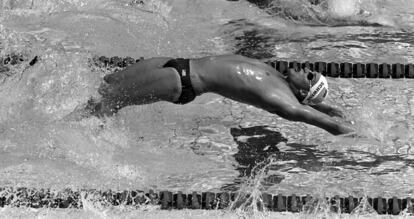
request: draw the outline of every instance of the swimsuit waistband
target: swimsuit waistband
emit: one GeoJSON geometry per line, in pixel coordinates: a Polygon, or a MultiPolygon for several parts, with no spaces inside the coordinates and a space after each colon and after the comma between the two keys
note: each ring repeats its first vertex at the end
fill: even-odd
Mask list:
{"type": "Polygon", "coordinates": [[[195,99],[196,95],[190,79],[190,68],[189,59],[179,58],[175,59],[172,59],[167,62],[163,67],[172,67],[176,69],[180,77],[182,87],[182,91],[178,101],[174,102],[177,104],[185,104],[190,102],[195,99]]]}

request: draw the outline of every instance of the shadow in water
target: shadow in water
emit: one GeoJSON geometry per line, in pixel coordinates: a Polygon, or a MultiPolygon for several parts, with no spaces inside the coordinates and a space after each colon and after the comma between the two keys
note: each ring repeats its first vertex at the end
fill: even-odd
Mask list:
{"type": "MultiPolygon", "coordinates": [[[[304,171],[340,171],[343,169],[354,169],[358,171],[367,171],[367,174],[378,175],[401,171],[401,166],[374,169],[385,162],[395,161],[396,162],[404,162],[404,168],[410,167],[414,167],[414,159],[407,159],[400,155],[378,155],[362,151],[355,150],[351,150],[346,153],[335,151],[328,151],[315,145],[310,145],[295,143],[288,143],[286,138],[280,133],[272,130],[267,126],[256,126],[245,128],[231,128],[230,132],[238,146],[239,151],[234,155],[235,159],[238,163],[237,169],[239,172],[239,176],[233,183],[223,186],[221,190],[234,191],[238,189],[240,184],[244,183],[247,177],[256,175],[253,168],[258,164],[264,166],[270,157],[275,157],[278,162],[270,166],[268,171],[279,171],[286,172],[293,169],[304,171]],[[348,156],[352,153],[359,156],[348,156]]],[[[262,183],[266,187],[274,185],[283,181],[284,176],[276,174],[267,174],[262,183]]]]}
{"type": "Polygon", "coordinates": [[[267,160],[271,156],[280,152],[277,146],[280,142],[287,142],[287,139],[283,137],[281,133],[273,131],[268,129],[264,126],[254,126],[256,127],[242,128],[231,128],[230,132],[238,146],[238,152],[234,155],[235,159],[239,164],[238,170],[240,171],[240,177],[249,176],[252,174],[252,170],[257,164],[267,160]]]}

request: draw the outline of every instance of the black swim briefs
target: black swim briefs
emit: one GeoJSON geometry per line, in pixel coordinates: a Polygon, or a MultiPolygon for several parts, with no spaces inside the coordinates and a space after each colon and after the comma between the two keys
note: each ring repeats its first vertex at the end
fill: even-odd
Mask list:
{"type": "Polygon", "coordinates": [[[167,62],[163,67],[172,67],[176,69],[180,77],[182,86],[182,91],[178,101],[177,101],[173,103],[180,104],[185,104],[190,102],[195,99],[196,95],[190,80],[190,72],[189,59],[178,58],[176,59],[172,59],[167,62]]]}

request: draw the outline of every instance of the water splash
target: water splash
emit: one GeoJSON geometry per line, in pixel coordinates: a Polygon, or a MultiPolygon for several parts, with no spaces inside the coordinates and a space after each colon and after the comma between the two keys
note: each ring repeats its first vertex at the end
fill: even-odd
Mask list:
{"type": "MultiPolygon", "coordinates": [[[[269,159],[258,164],[253,168],[251,176],[241,185],[236,197],[230,204],[226,212],[234,213],[240,217],[255,218],[273,218],[272,212],[267,207],[262,195],[266,190],[264,186],[266,177],[271,167],[279,162],[278,161],[277,157],[270,157],[269,159]]],[[[327,193],[326,186],[325,184],[321,183],[314,192],[310,198],[310,196],[306,198],[306,204],[302,206],[302,210],[300,214],[296,214],[295,217],[306,218],[310,217],[315,218],[358,218],[367,216],[371,217],[378,214],[368,202],[368,198],[365,192],[361,191],[363,197],[358,204],[350,214],[344,214],[338,202],[326,197],[333,197],[333,195],[327,193]]],[[[284,214],[277,216],[289,218],[294,215],[284,214]]],[[[406,210],[401,215],[409,215],[406,210]]]]}
{"type": "Polygon", "coordinates": [[[266,160],[258,164],[252,169],[251,173],[252,173],[240,187],[238,191],[238,194],[233,202],[232,201],[229,207],[229,210],[234,212],[239,215],[257,218],[264,217],[268,215],[266,205],[263,200],[262,194],[264,191],[263,183],[268,171],[269,167],[276,162],[276,157],[271,157],[266,160]]]}

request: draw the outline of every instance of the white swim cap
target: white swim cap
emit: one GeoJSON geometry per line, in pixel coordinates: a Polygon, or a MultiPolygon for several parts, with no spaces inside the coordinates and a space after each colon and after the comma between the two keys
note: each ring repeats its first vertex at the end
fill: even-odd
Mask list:
{"type": "Polygon", "coordinates": [[[310,105],[314,105],[320,103],[327,97],[328,93],[328,84],[326,79],[323,75],[319,73],[314,72],[312,73],[317,78],[310,80],[310,89],[307,95],[303,101],[301,102],[304,104],[310,105]]]}

